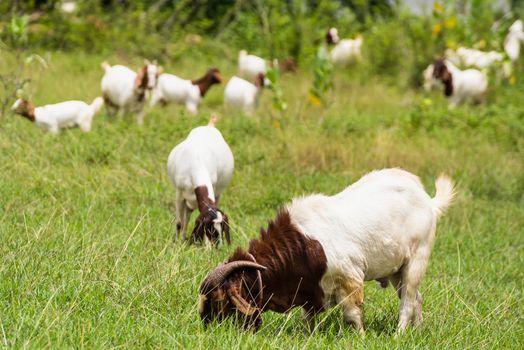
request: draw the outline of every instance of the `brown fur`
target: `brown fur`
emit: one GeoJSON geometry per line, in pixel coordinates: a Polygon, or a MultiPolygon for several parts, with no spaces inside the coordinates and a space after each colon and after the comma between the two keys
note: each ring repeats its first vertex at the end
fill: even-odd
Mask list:
{"type": "Polygon", "coordinates": [[[135,81],[135,93],[137,96],[137,100],[139,101],[143,101],[145,97],[145,92],[148,83],[147,66],[143,66],[137,73],[137,75],[135,81]]]}
{"type": "Polygon", "coordinates": [[[196,242],[202,242],[205,236],[213,243],[218,243],[220,238],[218,231],[215,229],[213,221],[217,218],[217,212],[221,212],[223,219],[221,224],[222,230],[222,236],[224,236],[228,244],[230,244],[230,234],[228,218],[219,208],[218,210],[216,203],[209,198],[208,190],[206,186],[200,186],[194,189],[197,200],[198,208],[200,213],[195,222],[194,229],[192,233],[193,240],[196,242]]]}
{"type": "Polygon", "coordinates": [[[292,58],[286,58],[279,62],[279,71],[283,73],[285,72],[289,72],[296,73],[297,71],[298,66],[296,60],[292,58]]]}
{"type": "Polygon", "coordinates": [[[35,107],[33,103],[24,99],[22,99],[20,104],[19,105],[14,111],[16,113],[24,117],[33,122],[35,121],[35,107]]]}
{"type": "Polygon", "coordinates": [[[262,73],[258,73],[256,77],[255,76],[254,85],[258,88],[263,88],[265,85],[264,81],[265,79],[265,75],[262,73]]]}
{"type": "Polygon", "coordinates": [[[192,80],[192,84],[198,86],[202,97],[206,96],[205,95],[212,85],[216,84],[220,84],[222,82],[222,78],[220,74],[220,71],[216,68],[210,68],[204,76],[196,80],[192,80]]]}
{"type": "MultiPolygon", "coordinates": [[[[227,262],[242,260],[252,261],[254,257],[258,263],[268,268],[261,272],[263,289],[261,292],[257,278],[257,271],[252,269],[237,271],[231,274],[225,281],[222,288],[227,295],[238,293],[255,308],[259,311],[250,316],[240,315],[245,325],[257,328],[261,323],[260,313],[269,310],[282,313],[287,312],[297,306],[303,307],[309,314],[314,314],[323,310],[324,293],[319,283],[327,268],[327,259],[320,243],[303,235],[291,221],[290,214],[285,210],[281,210],[275,221],[270,222],[267,230],[261,229],[260,238],[250,242],[248,252],[238,247],[227,262]]],[[[230,298],[227,303],[222,305],[222,315],[228,315],[234,314],[236,310],[230,298]]],[[[207,310],[215,309],[213,295],[209,296],[207,310]]],[[[208,321],[213,319],[216,315],[205,313],[205,307],[201,318],[208,321]]]]}
{"type": "Polygon", "coordinates": [[[443,59],[436,59],[433,64],[434,68],[433,73],[434,78],[439,79],[442,81],[445,87],[444,92],[445,96],[451,96],[453,93],[453,85],[452,76],[447,67],[443,59]]]}

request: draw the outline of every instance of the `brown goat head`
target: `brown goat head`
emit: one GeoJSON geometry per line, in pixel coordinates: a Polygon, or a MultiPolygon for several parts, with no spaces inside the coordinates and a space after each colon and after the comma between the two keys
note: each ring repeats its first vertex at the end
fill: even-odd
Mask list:
{"type": "Polygon", "coordinates": [[[453,81],[452,76],[444,60],[442,59],[436,59],[433,64],[433,77],[436,79],[440,79],[443,83],[445,88],[444,92],[445,96],[451,96],[453,93],[453,81]]]}
{"type": "Polygon", "coordinates": [[[262,322],[261,318],[260,299],[262,292],[262,280],[260,271],[266,270],[265,267],[253,261],[254,258],[242,252],[239,247],[234,255],[244,255],[245,260],[232,260],[220,265],[209,274],[200,286],[199,307],[199,314],[205,326],[214,320],[221,321],[230,316],[236,315],[236,321],[246,328],[258,329],[262,322]]]}
{"type": "Polygon", "coordinates": [[[13,104],[12,109],[13,112],[22,116],[34,122],[35,120],[35,107],[32,102],[29,101],[24,99],[19,99],[13,104]]]}
{"type": "Polygon", "coordinates": [[[202,242],[206,236],[210,242],[218,244],[224,237],[229,245],[230,243],[230,232],[228,218],[220,209],[214,208],[210,208],[206,211],[200,213],[195,222],[194,231],[193,229],[192,235],[194,242],[202,242]]]}

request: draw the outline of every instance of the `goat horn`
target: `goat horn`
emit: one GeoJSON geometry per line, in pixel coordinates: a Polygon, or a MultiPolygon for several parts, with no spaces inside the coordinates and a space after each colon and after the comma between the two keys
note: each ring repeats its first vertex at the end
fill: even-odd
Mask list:
{"type": "Polygon", "coordinates": [[[266,270],[266,267],[254,262],[248,261],[232,261],[234,262],[227,263],[220,265],[208,274],[208,275],[202,283],[200,289],[200,294],[204,295],[219,287],[229,275],[237,270],[244,268],[253,268],[259,270],[266,270]]]}

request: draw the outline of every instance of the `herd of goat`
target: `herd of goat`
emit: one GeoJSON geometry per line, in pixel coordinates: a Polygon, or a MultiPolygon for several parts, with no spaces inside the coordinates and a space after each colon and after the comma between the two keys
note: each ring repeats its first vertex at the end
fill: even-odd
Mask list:
{"type": "MultiPolygon", "coordinates": [[[[428,195],[418,177],[402,169],[395,168],[372,171],[334,196],[316,194],[297,198],[279,210],[274,220],[269,222],[268,228],[261,230],[259,238],[251,240],[247,249],[237,248],[229,258],[210,272],[201,284],[199,294],[199,314],[205,324],[231,316],[245,328],[258,329],[261,323],[261,314],[266,311],[287,312],[295,307],[301,307],[308,327],[314,329],[315,315],[333,306],[342,305],[344,319],[360,332],[364,331],[363,321],[364,281],[377,280],[384,289],[391,283],[400,299],[398,331],[402,332],[411,324],[417,327],[422,321],[422,296],[418,288],[425,273],[435,238],[437,221],[452,203],[455,193],[453,182],[443,174],[435,181],[436,193],[433,198],[428,195]]],[[[77,126],[88,132],[94,115],[104,104],[110,114],[131,112],[136,114],[138,123],[143,123],[143,110],[150,90],[150,106],[172,102],[184,104],[190,113],[196,113],[199,104],[211,86],[222,81],[219,70],[214,68],[208,70],[200,79],[186,80],[163,72],[155,63],[148,62],[137,73],[124,66],[103,64],[102,94],[89,105],[78,100],[35,108],[28,100],[18,99],[12,109],[55,134],[63,127],[77,126]]],[[[213,115],[208,125],[196,127],[169,154],[167,165],[169,178],[176,190],[176,232],[186,240],[192,211],[199,210],[190,240],[208,245],[231,242],[229,218],[219,206],[221,197],[234,174],[234,155],[216,126],[217,117],[213,115]]],[[[489,85],[484,70],[503,60],[503,54],[462,48],[446,52],[446,59],[435,60],[423,73],[427,89],[440,80],[452,106],[471,98],[480,101],[489,85]],[[459,64],[477,67],[460,70],[459,64]]],[[[262,89],[266,83],[266,60],[241,50],[239,58],[240,77],[231,77],[225,89],[225,103],[251,111],[255,108],[262,89]]],[[[359,60],[363,38],[339,40],[337,29],[331,28],[326,35],[327,43],[334,46],[330,53],[332,62],[341,64],[359,60]]],[[[513,63],[517,60],[524,36],[522,21],[518,20],[510,28],[505,44],[506,54],[513,63]]]]}

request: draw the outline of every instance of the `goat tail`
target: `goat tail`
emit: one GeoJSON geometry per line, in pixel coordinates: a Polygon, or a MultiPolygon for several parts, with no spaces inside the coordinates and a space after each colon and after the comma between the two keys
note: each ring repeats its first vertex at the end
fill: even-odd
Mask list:
{"type": "Polygon", "coordinates": [[[101,63],[101,67],[106,71],[111,68],[111,67],[107,61],[105,61],[101,63]]]}
{"type": "Polygon", "coordinates": [[[101,97],[96,97],[90,105],[91,110],[92,108],[93,114],[94,114],[98,112],[102,107],[104,104],[104,99],[101,97]]]}
{"type": "Polygon", "coordinates": [[[456,193],[453,182],[446,174],[441,174],[437,179],[435,183],[436,191],[435,197],[432,199],[434,210],[438,218],[442,216],[450,206],[454,199],[456,193]]]}
{"type": "Polygon", "coordinates": [[[216,113],[212,113],[210,118],[209,121],[208,126],[216,127],[216,125],[219,119],[218,115],[216,113]]]}

